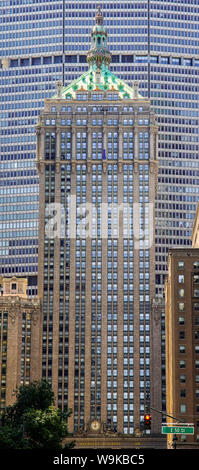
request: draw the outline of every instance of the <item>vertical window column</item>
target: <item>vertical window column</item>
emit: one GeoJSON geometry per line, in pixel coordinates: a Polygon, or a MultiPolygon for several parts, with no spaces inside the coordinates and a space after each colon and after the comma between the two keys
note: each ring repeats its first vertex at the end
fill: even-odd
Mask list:
{"type": "Polygon", "coordinates": [[[1,382],[0,403],[0,410],[4,410],[6,403],[6,384],[7,362],[7,350],[8,328],[8,312],[3,311],[1,312],[0,313],[0,355],[1,361],[0,378],[1,382]]]}
{"type": "Polygon", "coordinates": [[[91,273],[92,296],[91,315],[91,419],[96,418],[101,420],[101,384],[102,374],[101,370],[102,366],[101,360],[102,348],[101,350],[102,338],[102,324],[101,326],[102,315],[102,241],[100,237],[101,221],[102,184],[102,165],[92,165],[92,202],[95,213],[94,217],[95,221],[95,227],[93,227],[91,261],[92,272],[91,273]]]}
{"type": "MultiPolygon", "coordinates": [[[[57,401],[58,395],[59,384],[61,380],[61,377],[59,377],[59,345],[64,339],[60,337],[59,326],[59,312],[60,290],[60,262],[57,260],[60,260],[60,240],[61,232],[59,229],[59,222],[57,222],[57,235],[54,239],[54,275],[53,298],[53,346],[52,369],[52,385],[55,395],[57,401]]],[[[56,153],[55,157],[56,161],[55,166],[55,208],[57,204],[60,209],[61,197],[61,167],[60,163],[61,157],[61,128],[57,126],[56,131],[56,153]]],[[[61,214],[59,209],[55,209],[57,213],[59,218],[61,214]]]]}
{"type": "MultiPolygon", "coordinates": [[[[133,270],[134,284],[134,331],[139,331],[139,272],[138,268],[139,264],[139,202],[139,137],[137,119],[134,128],[134,157],[135,161],[134,165],[133,182],[133,196],[134,210],[133,214],[134,232],[134,266],[133,270]]],[[[140,340],[138,334],[134,336],[134,403],[134,428],[139,427],[140,421],[140,415],[139,411],[140,405],[140,384],[139,369],[140,365],[139,362],[139,358],[140,340]]]]}
{"type": "Polygon", "coordinates": [[[68,350],[69,346],[68,343],[69,321],[69,282],[70,266],[70,250],[69,227],[70,220],[68,195],[70,195],[71,185],[71,165],[65,165],[61,165],[61,205],[64,206],[65,222],[64,238],[60,238],[60,286],[59,309],[59,361],[58,384],[58,406],[63,410],[68,404],[68,350]]]}

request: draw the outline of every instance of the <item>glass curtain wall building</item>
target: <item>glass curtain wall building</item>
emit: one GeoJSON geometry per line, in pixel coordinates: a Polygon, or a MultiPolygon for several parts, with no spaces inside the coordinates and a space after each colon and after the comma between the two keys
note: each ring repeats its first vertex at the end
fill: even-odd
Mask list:
{"type": "MultiPolygon", "coordinates": [[[[38,201],[38,179],[34,163],[36,150],[34,126],[44,98],[52,95],[56,80],[61,79],[66,84],[88,69],[86,62],[86,52],[89,48],[89,34],[96,8],[96,3],[84,0],[73,2],[24,1],[22,6],[14,0],[1,1],[0,11],[1,33],[1,67],[0,71],[1,83],[1,200],[1,229],[0,248],[1,270],[3,274],[15,274],[23,272],[29,275],[36,275],[37,269],[38,201]]],[[[142,95],[150,96],[153,108],[158,116],[160,127],[159,150],[159,193],[157,205],[157,252],[156,256],[157,282],[162,285],[166,267],[168,246],[190,244],[190,235],[198,196],[199,186],[197,159],[198,152],[199,62],[198,46],[199,32],[199,6],[197,0],[177,1],[152,1],[130,2],[116,1],[112,3],[105,0],[102,5],[109,31],[109,44],[113,54],[112,71],[130,83],[134,79],[139,79],[142,95]]]]}
{"type": "MultiPolygon", "coordinates": [[[[36,143],[34,127],[45,97],[52,96],[56,80],[61,80],[66,85],[87,70],[86,53],[89,48],[90,33],[96,9],[96,3],[90,0],[68,1],[50,1],[24,0],[21,5],[15,0],[2,0],[0,7],[0,51],[1,125],[0,198],[0,271],[3,275],[24,274],[28,276],[29,294],[36,295],[38,250],[38,177],[35,167],[36,143]]],[[[199,9],[198,0],[174,0],[110,1],[104,0],[101,4],[109,31],[109,47],[113,54],[112,59],[111,70],[130,84],[133,80],[139,80],[142,95],[151,98],[151,104],[158,117],[159,131],[159,180],[156,207],[156,285],[157,293],[162,291],[167,267],[167,252],[169,247],[177,247],[181,245],[190,245],[190,238],[196,206],[199,196],[199,172],[198,168],[199,58],[198,42],[199,36],[199,9]]]]}

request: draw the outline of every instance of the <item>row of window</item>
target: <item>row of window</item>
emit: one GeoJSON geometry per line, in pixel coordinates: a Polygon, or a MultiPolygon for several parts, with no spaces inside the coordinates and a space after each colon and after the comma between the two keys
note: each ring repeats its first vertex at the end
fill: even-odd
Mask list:
{"type": "MultiPolygon", "coordinates": [[[[184,261],[180,260],[179,262],[178,260],[178,269],[182,269],[183,270],[185,266],[185,265],[184,261]]],[[[194,263],[193,261],[193,268],[195,269],[199,269],[199,261],[195,261],[194,263]]]]}
{"type": "MultiPolygon", "coordinates": [[[[140,56],[130,54],[132,55],[121,55],[121,63],[143,63],[147,64],[149,61],[153,64],[157,63],[158,64],[178,65],[185,66],[199,66],[199,60],[194,58],[174,57],[170,56],[166,57],[162,56],[150,56],[144,55],[140,56]]],[[[10,59],[10,67],[23,67],[39,65],[54,64],[63,64],[63,55],[56,55],[54,56],[48,56],[27,58],[15,59],[10,59]]],[[[64,57],[66,63],[78,63],[78,55],[68,55],[64,57]]],[[[86,55],[79,55],[79,63],[87,63],[86,55]]],[[[120,62],[120,55],[112,55],[112,63],[120,62]]]]}
{"type": "MultiPolygon", "coordinates": [[[[99,125],[97,126],[101,126],[104,124],[104,120],[100,119],[92,119],[92,125],[94,126],[99,125]]],[[[45,124],[48,126],[56,126],[56,121],[55,119],[49,120],[51,119],[46,119],[45,124]]],[[[141,125],[148,126],[150,120],[146,119],[139,119],[137,124],[141,125]]],[[[65,125],[69,126],[73,124],[71,119],[62,119],[61,121],[61,125],[65,125]]],[[[87,120],[85,119],[77,119],[75,124],[83,126],[87,125],[87,120]]],[[[109,118],[107,120],[107,125],[118,125],[118,120],[109,118]]],[[[134,124],[134,123],[133,119],[123,119],[123,125],[128,125],[130,126],[134,124]]]]}

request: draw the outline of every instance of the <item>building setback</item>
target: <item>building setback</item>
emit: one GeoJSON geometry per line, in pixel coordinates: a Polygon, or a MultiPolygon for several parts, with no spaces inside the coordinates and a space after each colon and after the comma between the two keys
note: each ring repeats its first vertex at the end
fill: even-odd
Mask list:
{"type": "MultiPolygon", "coordinates": [[[[144,414],[153,394],[153,354],[150,336],[151,303],[155,293],[154,205],[157,177],[157,125],[149,100],[140,95],[136,81],[131,88],[108,69],[112,57],[107,48],[107,31],[103,23],[103,17],[99,7],[91,37],[91,48],[87,56],[89,70],[65,88],[58,82],[56,96],[46,100],[37,125],[37,165],[39,176],[39,277],[38,288],[43,310],[42,367],[41,376],[51,382],[59,408],[72,407],[73,413],[69,421],[69,430],[76,433],[87,429],[98,431],[107,428],[122,433],[131,434],[143,427],[144,414]],[[122,213],[118,216],[118,205],[122,213]],[[59,213],[62,221],[59,227],[59,213]]],[[[155,418],[153,424],[155,430],[161,430],[155,418]]]]}

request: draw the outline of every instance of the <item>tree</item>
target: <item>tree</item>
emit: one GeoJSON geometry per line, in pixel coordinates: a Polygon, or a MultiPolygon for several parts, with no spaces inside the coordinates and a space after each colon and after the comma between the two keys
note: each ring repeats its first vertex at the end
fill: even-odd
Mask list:
{"type": "MultiPolygon", "coordinates": [[[[67,420],[71,413],[71,410],[62,412],[54,407],[54,394],[49,383],[43,380],[39,382],[34,382],[29,385],[22,385],[16,391],[16,400],[15,404],[6,408],[1,415],[0,442],[0,449],[11,448],[19,449],[23,448],[62,448],[62,440],[68,435],[67,426],[67,420]]],[[[71,442],[67,447],[72,447],[75,442],[71,442]]]]}
{"type": "Polygon", "coordinates": [[[32,409],[25,413],[25,417],[24,421],[25,427],[26,438],[28,438],[32,448],[39,448],[43,447],[48,448],[62,448],[62,442],[63,438],[67,436],[67,416],[69,415],[63,413],[51,406],[45,410],[34,410],[32,409]]]}

